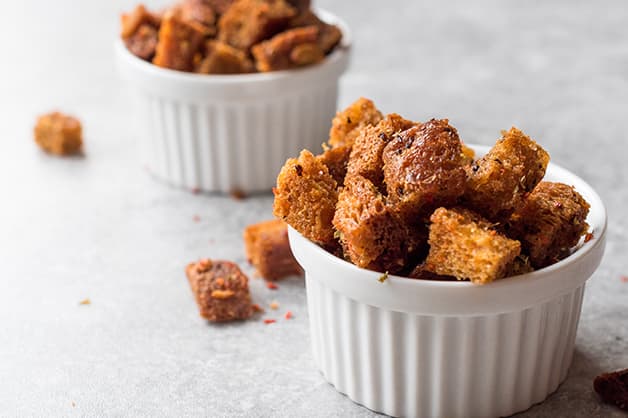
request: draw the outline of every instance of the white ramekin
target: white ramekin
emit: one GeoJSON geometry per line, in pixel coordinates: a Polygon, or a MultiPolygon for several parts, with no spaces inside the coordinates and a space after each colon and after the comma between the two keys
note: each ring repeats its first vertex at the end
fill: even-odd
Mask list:
{"type": "Polygon", "coordinates": [[[236,190],[247,193],[271,190],[275,184],[277,173],[288,157],[296,155],[303,149],[319,149],[327,138],[330,122],[336,111],[339,78],[348,66],[351,47],[350,33],[345,23],[330,13],[318,10],[321,19],[339,26],[343,33],[342,43],[320,64],[297,70],[237,75],[201,75],[160,68],[138,58],[128,51],[121,40],[116,41],[116,52],[119,70],[138,98],[137,108],[142,140],[141,152],[143,163],[157,177],[174,186],[211,192],[230,192],[236,190]]]}
{"type": "MultiPolygon", "coordinates": [[[[395,416],[436,417],[494,417],[511,415],[545,399],[565,379],[572,357],[585,283],[599,265],[605,246],[606,212],[601,199],[589,185],[565,169],[550,164],[545,179],[574,185],[591,205],[588,221],[595,237],[565,259],[553,265],[529,274],[501,280],[485,285],[474,285],[468,282],[423,281],[391,276],[383,284],[378,281],[382,274],[359,268],[328,253],[290,228],[289,235],[293,253],[305,271],[312,346],[315,363],[329,382],[354,401],[376,411],[395,416]]],[[[484,152],[487,148],[473,147],[484,152]]]]}

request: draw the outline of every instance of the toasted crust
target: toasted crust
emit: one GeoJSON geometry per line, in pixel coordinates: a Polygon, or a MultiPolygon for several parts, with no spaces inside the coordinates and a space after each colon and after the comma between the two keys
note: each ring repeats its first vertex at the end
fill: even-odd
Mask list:
{"type": "Polygon", "coordinates": [[[323,246],[333,246],[335,242],[332,221],[338,196],[336,182],[329,172],[328,167],[308,151],[304,149],[298,159],[289,159],[279,173],[275,190],[274,215],[283,220],[309,239],[323,246]]]}
{"type": "Polygon", "coordinates": [[[285,29],[292,18],[296,16],[297,10],[284,0],[236,0],[224,13],[218,23],[219,31],[219,40],[239,49],[247,50],[256,44],[275,35],[285,29]]]}
{"type": "Polygon", "coordinates": [[[210,40],[205,43],[205,54],[201,61],[196,65],[195,72],[205,74],[230,74],[249,73],[254,71],[253,63],[245,53],[222,42],[213,40],[210,40]]]}
{"type": "Polygon", "coordinates": [[[518,241],[510,239],[494,230],[492,224],[470,210],[459,208],[449,209],[439,208],[432,215],[429,236],[430,250],[425,265],[426,270],[442,275],[453,276],[460,280],[468,279],[475,283],[484,284],[505,277],[510,265],[520,253],[521,247],[518,241]]]}
{"type": "Polygon", "coordinates": [[[537,269],[554,263],[569,254],[569,249],[577,244],[581,236],[587,232],[588,228],[586,221],[590,206],[584,199],[573,187],[561,183],[541,182],[535,188],[525,201],[522,207],[512,215],[507,225],[509,235],[513,236],[521,241],[525,253],[529,255],[531,264],[537,269]]]}
{"type": "Polygon", "coordinates": [[[467,168],[468,178],[464,197],[466,205],[492,221],[499,222],[505,222],[514,211],[522,205],[527,194],[533,190],[543,177],[549,161],[549,155],[544,149],[518,129],[513,127],[508,131],[502,132],[502,137],[486,155],[467,168]]]}
{"type": "Polygon", "coordinates": [[[347,257],[357,266],[383,272],[387,271],[393,273],[400,271],[406,263],[408,255],[414,248],[409,248],[409,234],[403,222],[400,221],[386,204],[385,199],[371,181],[359,175],[354,175],[345,179],[345,185],[339,195],[333,222],[334,226],[339,233],[341,242],[347,257]]]}
{"type": "Polygon", "coordinates": [[[158,66],[175,70],[184,71],[193,71],[196,58],[200,55],[206,34],[203,26],[195,22],[184,21],[175,14],[172,13],[165,16],[159,31],[159,39],[153,63],[158,66]]]}
{"type": "Polygon", "coordinates": [[[380,111],[377,109],[372,101],[364,98],[360,98],[342,111],[337,113],[333,120],[329,135],[329,146],[334,147],[343,145],[352,146],[355,139],[360,133],[363,127],[371,125],[376,125],[383,117],[380,111]]]}
{"type": "Polygon", "coordinates": [[[254,313],[248,286],[248,278],[244,275],[236,264],[228,261],[214,261],[205,259],[195,263],[190,263],[186,269],[186,274],[197,303],[201,316],[209,321],[218,322],[247,319],[254,313]]]}
{"type": "Polygon", "coordinates": [[[383,184],[384,175],[382,171],[383,167],[382,154],[385,147],[392,139],[394,135],[415,125],[414,122],[407,120],[396,114],[389,114],[376,125],[374,126],[369,125],[362,128],[359,135],[355,139],[347,169],[349,175],[360,175],[371,181],[380,190],[384,189],[383,184]]]}
{"type": "Polygon", "coordinates": [[[311,65],[324,59],[324,54],[317,44],[319,29],[315,26],[307,26],[309,27],[298,28],[287,30],[276,35],[272,38],[253,46],[251,50],[252,54],[255,59],[255,64],[258,71],[263,72],[291,69],[306,65],[311,65]]]}
{"type": "Polygon", "coordinates": [[[437,207],[455,204],[458,198],[463,194],[466,178],[461,143],[456,130],[445,120],[433,119],[423,124],[415,126],[395,136],[385,147],[382,156],[384,164],[383,170],[389,201],[397,206],[403,217],[408,222],[426,216],[437,207]]]}
{"type": "Polygon", "coordinates": [[[628,411],[628,369],[627,369],[609,373],[604,373],[596,377],[593,384],[595,392],[599,395],[603,402],[612,404],[625,411],[628,411]]]}
{"type": "Polygon", "coordinates": [[[318,155],[316,158],[324,164],[328,169],[330,174],[339,186],[343,185],[345,177],[347,173],[347,167],[352,148],[349,146],[344,145],[333,148],[327,148],[323,153],[318,155]]]}
{"type": "Polygon", "coordinates": [[[293,255],[289,244],[287,226],[283,221],[275,219],[247,226],[244,232],[244,240],[247,258],[251,264],[255,267],[260,275],[267,280],[277,280],[289,276],[298,275],[302,275],[302,270],[293,255]]]}
{"type": "Polygon", "coordinates": [[[158,32],[161,20],[158,16],[151,13],[140,3],[131,13],[121,15],[121,36],[128,50],[133,54],[142,59],[150,61],[154,57],[158,40],[158,32]]]}
{"type": "Polygon", "coordinates": [[[330,53],[340,42],[342,38],[342,32],[337,26],[324,22],[310,10],[306,10],[291,20],[289,26],[292,27],[315,26],[319,29],[319,36],[317,40],[317,43],[321,50],[326,54],[330,53]]]}
{"type": "Polygon", "coordinates": [[[34,138],[36,143],[45,151],[52,154],[61,155],[69,155],[79,153],[81,150],[83,142],[82,135],[82,127],[80,121],[73,117],[57,112],[47,114],[43,115],[38,118],[34,129],[34,138]]]}

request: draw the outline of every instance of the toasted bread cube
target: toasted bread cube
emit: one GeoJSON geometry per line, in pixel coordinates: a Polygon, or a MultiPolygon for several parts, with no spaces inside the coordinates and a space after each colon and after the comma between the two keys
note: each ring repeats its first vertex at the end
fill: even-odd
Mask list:
{"type": "Polygon", "coordinates": [[[234,2],[236,0],[202,0],[212,8],[216,15],[220,16],[224,14],[231,6],[234,2]]]}
{"type": "Polygon", "coordinates": [[[246,319],[253,315],[253,309],[250,296],[247,276],[243,274],[236,264],[228,261],[215,261],[203,259],[195,263],[190,263],[186,269],[186,274],[202,317],[212,322],[222,322],[246,319]]]}
{"type": "Polygon", "coordinates": [[[57,112],[43,115],[38,118],[34,130],[34,138],[36,143],[45,151],[52,154],[61,155],[69,155],[79,153],[81,150],[83,142],[82,137],[82,129],[80,121],[73,117],[57,112]]]}
{"type": "Polygon", "coordinates": [[[257,270],[260,275],[267,280],[277,280],[289,276],[298,275],[302,275],[302,269],[294,257],[289,244],[287,226],[283,221],[275,219],[247,226],[244,232],[244,239],[247,259],[257,270]]]}
{"type": "Polygon", "coordinates": [[[342,32],[337,26],[327,23],[318,18],[311,10],[306,10],[291,20],[289,27],[317,26],[319,30],[319,36],[317,42],[319,47],[325,54],[329,54],[340,42],[342,38],[342,32]]]}
{"type": "Polygon", "coordinates": [[[561,183],[541,182],[534,189],[524,202],[523,206],[513,214],[507,226],[509,235],[520,240],[525,253],[529,255],[532,266],[539,268],[552,264],[569,254],[569,249],[575,246],[588,229],[586,221],[590,206],[585,200],[573,187],[561,183]]]}
{"type": "Polygon", "coordinates": [[[413,279],[424,280],[449,281],[456,281],[456,278],[452,276],[439,275],[426,269],[425,263],[420,263],[406,276],[413,279]]]}
{"type": "Polygon", "coordinates": [[[326,147],[323,153],[315,157],[328,167],[329,172],[339,186],[343,185],[345,177],[347,173],[347,166],[349,159],[352,150],[350,146],[343,145],[333,148],[326,147]]]}
{"type": "Polygon", "coordinates": [[[201,61],[196,66],[195,72],[205,74],[232,74],[249,73],[254,71],[254,67],[252,62],[245,53],[222,42],[213,40],[210,40],[205,43],[205,54],[201,61]]]}
{"type": "Polygon", "coordinates": [[[290,69],[312,64],[324,60],[324,52],[317,46],[318,30],[317,26],[307,26],[309,27],[298,28],[287,30],[276,35],[270,39],[259,43],[253,46],[251,50],[252,54],[255,59],[255,64],[258,71],[265,72],[290,69]]]}
{"type": "Polygon", "coordinates": [[[440,120],[433,119],[423,124],[415,126],[395,136],[385,147],[382,154],[384,179],[390,203],[395,205],[407,222],[429,215],[436,207],[453,205],[463,193],[466,179],[461,144],[456,129],[451,126],[446,119],[440,120]]]}
{"type": "Polygon", "coordinates": [[[386,204],[385,199],[371,181],[359,175],[354,175],[345,179],[345,184],[339,195],[333,223],[340,236],[340,240],[346,255],[352,263],[359,267],[384,272],[396,273],[404,267],[409,253],[413,251],[407,230],[403,222],[396,218],[395,214],[386,204]]]}
{"type": "Polygon", "coordinates": [[[392,139],[394,135],[415,125],[414,122],[407,120],[396,114],[389,114],[375,126],[365,126],[356,138],[353,144],[352,150],[347,169],[349,175],[360,175],[371,181],[378,189],[383,189],[383,166],[382,155],[384,148],[392,139]]]}
{"type": "Polygon", "coordinates": [[[429,236],[430,249],[426,262],[426,269],[438,274],[453,276],[460,280],[470,279],[473,283],[484,284],[505,277],[510,265],[520,253],[522,247],[518,241],[510,239],[494,230],[491,223],[470,210],[459,208],[450,209],[438,208],[432,215],[429,236]]]}
{"type": "Polygon", "coordinates": [[[193,21],[184,21],[174,13],[168,13],[164,18],[159,33],[159,39],[153,63],[158,66],[175,70],[184,71],[193,71],[196,58],[200,55],[206,34],[203,26],[193,21]]]}
{"type": "Polygon", "coordinates": [[[161,20],[158,16],[151,13],[140,3],[132,12],[121,15],[121,25],[122,27],[121,36],[128,50],[133,54],[142,59],[150,61],[154,57],[158,40],[158,32],[161,20]]]}
{"type": "Polygon", "coordinates": [[[303,149],[298,159],[288,159],[278,175],[277,186],[274,190],[275,195],[274,204],[274,215],[283,220],[304,236],[314,242],[326,247],[336,245],[332,223],[336,204],[338,199],[336,182],[329,172],[328,167],[308,151],[303,149]]]}
{"type": "Polygon", "coordinates": [[[371,125],[376,125],[383,117],[380,111],[377,109],[372,101],[364,98],[361,98],[342,111],[337,113],[333,120],[329,135],[329,145],[335,147],[343,145],[352,146],[355,139],[360,133],[363,127],[371,125]]]}
{"type": "Polygon", "coordinates": [[[468,177],[464,199],[467,206],[493,222],[505,222],[512,213],[522,205],[527,194],[533,190],[543,177],[549,161],[549,155],[542,147],[519,130],[513,127],[508,131],[502,131],[502,137],[486,155],[467,168],[468,177]]]}
{"type": "Polygon", "coordinates": [[[218,34],[219,40],[237,48],[247,51],[254,45],[282,31],[288,26],[289,22],[297,13],[296,9],[284,0],[237,0],[224,13],[218,23],[218,34]]]}
{"type": "Polygon", "coordinates": [[[190,22],[194,22],[200,25],[204,30],[206,36],[213,36],[216,32],[216,13],[209,3],[204,0],[180,0],[170,11],[183,21],[190,22]]]}
{"type": "MultiPolygon", "coordinates": [[[[595,378],[593,386],[595,391],[603,402],[613,405],[622,410],[628,412],[628,369],[624,369],[609,373],[602,373],[595,378]]],[[[615,338],[619,341],[619,336],[615,338]]],[[[611,413],[609,410],[609,416],[611,413]]]]}

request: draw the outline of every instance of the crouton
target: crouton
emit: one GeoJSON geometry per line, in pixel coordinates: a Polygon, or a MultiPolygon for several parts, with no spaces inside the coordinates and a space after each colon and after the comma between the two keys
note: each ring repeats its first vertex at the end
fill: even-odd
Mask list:
{"type": "Polygon", "coordinates": [[[277,280],[289,276],[298,275],[302,275],[302,270],[293,255],[289,244],[287,226],[283,221],[276,219],[247,226],[243,233],[247,259],[256,269],[260,276],[268,280],[277,280]]]}
{"type": "Polygon", "coordinates": [[[342,145],[352,146],[355,139],[360,133],[362,128],[369,125],[376,125],[383,117],[380,111],[377,109],[372,101],[364,98],[361,98],[342,111],[337,113],[333,120],[329,135],[329,146],[334,147],[342,145]]]}

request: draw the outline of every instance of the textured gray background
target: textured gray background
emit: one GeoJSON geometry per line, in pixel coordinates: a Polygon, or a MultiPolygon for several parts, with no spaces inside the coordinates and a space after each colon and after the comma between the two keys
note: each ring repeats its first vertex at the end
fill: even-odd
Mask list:
{"type": "MultiPolygon", "coordinates": [[[[201,415],[284,416],[369,416],[373,413],[354,404],[323,381],[311,362],[303,282],[297,279],[281,283],[280,291],[268,291],[260,280],[252,280],[253,298],[264,305],[275,299],[282,305],[278,316],[290,308],[296,319],[267,326],[256,320],[236,325],[210,326],[199,318],[182,270],[187,262],[202,256],[233,259],[244,264],[241,230],[246,224],[271,217],[271,195],[240,201],[174,190],[152,181],[136,163],[136,129],[127,96],[112,63],[112,42],[117,33],[118,11],[130,8],[134,1],[3,1],[0,17],[0,192],[0,416],[134,415],[151,416],[201,415]],[[59,159],[44,155],[32,144],[31,131],[35,116],[56,107],[79,115],[84,123],[87,144],[85,158],[59,159]],[[89,296],[92,306],[79,306],[78,301],[89,296]]],[[[501,129],[517,124],[549,149],[554,161],[575,171],[599,191],[609,210],[608,249],[601,266],[588,285],[573,364],[567,380],[548,400],[520,416],[620,417],[618,410],[600,404],[591,389],[593,377],[601,371],[628,367],[628,284],[619,279],[627,270],[628,147],[625,126],[628,107],[628,6],[624,0],[530,2],[486,0],[473,2],[347,1],[318,2],[348,20],[357,42],[352,67],[342,81],[340,105],[345,105],[361,95],[374,99],[382,110],[421,120],[431,117],[448,117],[466,142],[493,143],[501,129]]]]}

